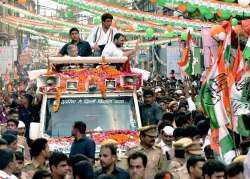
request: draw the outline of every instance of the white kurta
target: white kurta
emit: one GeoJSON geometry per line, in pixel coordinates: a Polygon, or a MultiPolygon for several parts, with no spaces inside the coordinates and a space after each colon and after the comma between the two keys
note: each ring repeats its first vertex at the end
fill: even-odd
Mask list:
{"type": "Polygon", "coordinates": [[[117,29],[113,28],[109,28],[107,32],[104,32],[102,27],[100,26],[96,26],[98,27],[93,28],[87,39],[87,40],[92,48],[96,43],[97,40],[97,45],[106,45],[108,43],[112,42],[114,35],[118,32],[117,29]],[[96,36],[96,40],[95,42],[95,38],[96,36]],[[112,31],[113,29],[113,33],[112,31]]]}
{"type": "Polygon", "coordinates": [[[108,43],[105,47],[102,53],[102,56],[109,57],[121,57],[123,56],[123,52],[121,48],[119,48],[112,42],[110,43],[108,43]]]}

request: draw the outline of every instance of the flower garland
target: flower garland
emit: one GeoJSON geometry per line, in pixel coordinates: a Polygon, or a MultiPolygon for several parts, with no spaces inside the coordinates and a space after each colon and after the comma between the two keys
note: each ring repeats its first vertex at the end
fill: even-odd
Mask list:
{"type": "MultiPolygon", "coordinates": [[[[102,145],[106,141],[113,141],[118,147],[126,149],[139,143],[139,134],[137,131],[127,130],[114,130],[110,131],[100,132],[92,131],[90,134],[90,136],[95,142],[98,146],[102,145]]],[[[54,151],[58,151],[58,150],[65,153],[68,153],[72,144],[74,139],[71,137],[54,137],[48,139],[48,143],[50,148],[50,150],[54,151]]],[[[88,135],[88,130],[87,132],[87,137],[88,135]]]]}
{"type": "Polygon", "coordinates": [[[112,130],[114,131],[110,131],[98,133],[92,133],[91,136],[97,144],[101,144],[107,140],[111,139],[117,142],[117,145],[122,146],[127,146],[131,144],[132,143],[139,143],[139,135],[137,131],[127,130],[112,130]]]}
{"type": "Polygon", "coordinates": [[[55,99],[53,105],[53,110],[54,112],[58,112],[60,106],[61,92],[60,88],[58,88],[60,87],[56,88],[56,94],[55,99]]]}

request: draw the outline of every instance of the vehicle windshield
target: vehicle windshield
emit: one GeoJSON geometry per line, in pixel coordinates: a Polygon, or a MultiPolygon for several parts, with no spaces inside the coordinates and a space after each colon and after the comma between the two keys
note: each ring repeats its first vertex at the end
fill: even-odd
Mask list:
{"type": "Polygon", "coordinates": [[[48,98],[47,102],[46,111],[45,133],[49,135],[54,137],[67,136],[71,136],[71,128],[75,121],[84,121],[87,126],[87,130],[92,130],[100,128],[104,131],[113,130],[133,130],[137,129],[137,122],[134,101],[132,96],[121,96],[117,97],[109,97],[105,100],[100,97],[62,97],[60,107],[57,113],[53,112],[53,106],[54,98],[48,98]]]}

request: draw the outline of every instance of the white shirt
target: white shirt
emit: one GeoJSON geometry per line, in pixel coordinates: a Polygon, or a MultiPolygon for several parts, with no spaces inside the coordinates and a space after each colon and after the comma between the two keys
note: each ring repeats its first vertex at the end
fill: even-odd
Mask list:
{"type": "Polygon", "coordinates": [[[169,152],[171,149],[171,147],[163,142],[163,140],[161,140],[160,144],[162,151],[162,152],[165,156],[166,152],[169,152]]]}
{"type": "Polygon", "coordinates": [[[121,48],[119,48],[112,42],[110,43],[108,43],[105,47],[102,53],[102,56],[109,57],[121,57],[123,56],[123,52],[121,48]]]}
{"type": "Polygon", "coordinates": [[[0,178],[7,179],[16,179],[18,178],[14,175],[8,175],[5,171],[1,170],[0,171],[0,178]]]}
{"type": "Polygon", "coordinates": [[[189,106],[188,110],[191,112],[195,110],[196,110],[196,106],[191,97],[189,97],[188,99],[187,97],[188,106],[189,106]]]}
{"type": "Polygon", "coordinates": [[[92,48],[96,43],[95,41],[95,37],[96,37],[97,45],[106,45],[108,43],[112,42],[114,36],[118,31],[117,29],[113,28],[110,27],[107,32],[104,32],[102,26],[98,26],[94,28],[93,28],[87,39],[87,40],[92,48]]]}

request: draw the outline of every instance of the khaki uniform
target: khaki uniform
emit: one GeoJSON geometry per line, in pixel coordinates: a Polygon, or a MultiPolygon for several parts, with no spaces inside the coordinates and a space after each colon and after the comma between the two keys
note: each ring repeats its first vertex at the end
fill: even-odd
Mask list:
{"type": "Polygon", "coordinates": [[[26,161],[30,161],[31,157],[30,159],[30,154],[28,145],[25,137],[23,136],[18,136],[17,140],[18,146],[20,146],[24,155],[25,162],[26,161]]]}
{"type": "MultiPolygon", "coordinates": [[[[134,152],[140,152],[144,153],[147,157],[147,165],[145,170],[144,179],[153,179],[154,177],[159,171],[164,170],[166,169],[167,165],[167,163],[166,156],[162,154],[162,151],[160,146],[159,145],[155,145],[150,148],[146,149],[140,144],[138,145],[133,147],[128,150],[127,156],[134,152]]],[[[153,137],[156,139],[157,135],[157,132],[156,125],[148,125],[150,126],[145,126],[137,130],[140,132],[140,136],[143,133],[145,135],[153,137]]]]}
{"type": "Polygon", "coordinates": [[[169,171],[178,175],[180,179],[190,179],[186,166],[186,158],[190,158],[187,156],[192,155],[201,155],[202,153],[202,151],[200,143],[194,142],[189,138],[182,138],[175,142],[173,142],[173,146],[175,149],[182,150],[185,152],[185,158],[180,158],[174,157],[171,161],[169,165],[169,171]]]}
{"type": "Polygon", "coordinates": [[[187,170],[186,165],[185,163],[184,165],[170,172],[176,173],[178,175],[180,179],[189,179],[190,177],[187,170]]]}
{"type": "Polygon", "coordinates": [[[128,152],[128,154],[130,154],[137,151],[144,153],[147,157],[148,160],[145,172],[145,179],[153,179],[156,174],[160,171],[166,169],[166,158],[162,154],[161,148],[157,146],[153,146],[152,148],[148,149],[143,148],[141,145],[131,148],[128,152]]]}
{"type": "Polygon", "coordinates": [[[23,172],[22,179],[26,178],[28,179],[32,178],[36,171],[41,170],[46,170],[50,171],[49,167],[49,163],[47,162],[42,166],[41,167],[37,161],[33,159],[32,161],[26,164],[23,170],[23,172]]]}

